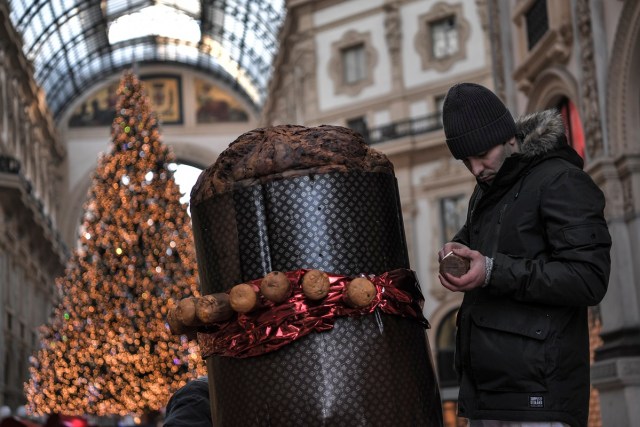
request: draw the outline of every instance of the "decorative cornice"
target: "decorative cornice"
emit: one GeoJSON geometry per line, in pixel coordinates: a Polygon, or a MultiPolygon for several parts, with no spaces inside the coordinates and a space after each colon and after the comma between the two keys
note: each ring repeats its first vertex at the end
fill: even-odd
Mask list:
{"type": "Polygon", "coordinates": [[[632,385],[630,386],[640,386],[640,357],[625,357],[600,361],[596,361],[591,368],[591,382],[600,391],[608,389],[616,389],[622,386],[632,385]]]}

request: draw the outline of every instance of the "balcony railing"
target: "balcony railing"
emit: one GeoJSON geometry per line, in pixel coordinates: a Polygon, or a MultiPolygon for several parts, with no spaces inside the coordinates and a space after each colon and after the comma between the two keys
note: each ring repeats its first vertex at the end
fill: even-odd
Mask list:
{"type": "Polygon", "coordinates": [[[56,227],[55,227],[50,215],[45,210],[42,200],[34,194],[33,187],[31,183],[24,175],[21,171],[21,165],[20,161],[11,156],[4,155],[0,155],[0,172],[17,176],[29,201],[42,218],[58,243],[65,256],[69,257],[70,253],[69,250],[56,227]]]}
{"type": "Polygon", "coordinates": [[[422,134],[442,129],[441,115],[439,112],[430,115],[394,122],[386,125],[368,129],[368,135],[364,135],[366,141],[371,145],[403,137],[422,134]]]}

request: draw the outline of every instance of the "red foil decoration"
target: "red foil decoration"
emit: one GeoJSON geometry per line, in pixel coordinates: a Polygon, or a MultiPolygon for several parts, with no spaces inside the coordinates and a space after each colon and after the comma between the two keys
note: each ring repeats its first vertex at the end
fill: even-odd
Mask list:
{"type": "MultiPolygon", "coordinates": [[[[343,289],[354,277],[328,274],[331,286],[328,295],[320,301],[309,301],[302,292],[302,279],[308,268],[286,273],[292,286],[292,295],[284,303],[276,304],[261,297],[261,307],[249,313],[241,313],[229,320],[205,326],[196,334],[203,359],[215,355],[227,356],[239,358],[256,356],[274,351],[289,343],[313,332],[320,332],[332,329],[336,318],[346,316],[361,316],[371,314],[376,310],[389,314],[415,319],[428,329],[429,325],[422,312],[424,300],[415,273],[406,269],[397,269],[378,276],[372,275],[364,276],[375,285],[377,292],[371,304],[364,308],[351,308],[344,301],[343,289]]],[[[258,293],[262,278],[249,282],[258,293]]]]}

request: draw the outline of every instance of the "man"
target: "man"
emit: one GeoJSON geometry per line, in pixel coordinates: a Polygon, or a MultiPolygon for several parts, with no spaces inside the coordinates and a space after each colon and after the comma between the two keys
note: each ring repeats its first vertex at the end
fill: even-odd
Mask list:
{"type": "Polygon", "coordinates": [[[183,426],[196,427],[212,427],[212,421],[209,394],[208,381],[206,376],[202,376],[190,381],[174,393],[167,404],[165,418],[163,427],[179,427],[183,426]]]}
{"type": "Polygon", "coordinates": [[[602,192],[582,169],[583,161],[567,142],[561,115],[552,110],[526,116],[516,122],[499,98],[484,86],[463,82],[450,88],[443,104],[443,122],[447,145],[455,158],[460,159],[476,178],[477,185],[470,199],[465,226],[439,252],[439,260],[451,252],[470,261],[470,270],[460,277],[444,274],[439,276],[442,285],[452,291],[465,293],[458,315],[455,364],[460,386],[458,408],[459,416],[470,419],[470,426],[587,426],[590,388],[588,307],[599,303],[606,293],[610,268],[611,240],[603,213],[605,202],[602,192]]]}

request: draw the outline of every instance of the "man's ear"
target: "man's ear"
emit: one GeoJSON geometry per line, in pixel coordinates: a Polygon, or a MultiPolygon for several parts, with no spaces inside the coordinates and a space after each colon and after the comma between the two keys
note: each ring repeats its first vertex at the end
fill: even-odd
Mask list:
{"type": "Polygon", "coordinates": [[[505,143],[510,147],[512,153],[515,152],[520,152],[520,140],[515,136],[509,140],[505,143]]]}

